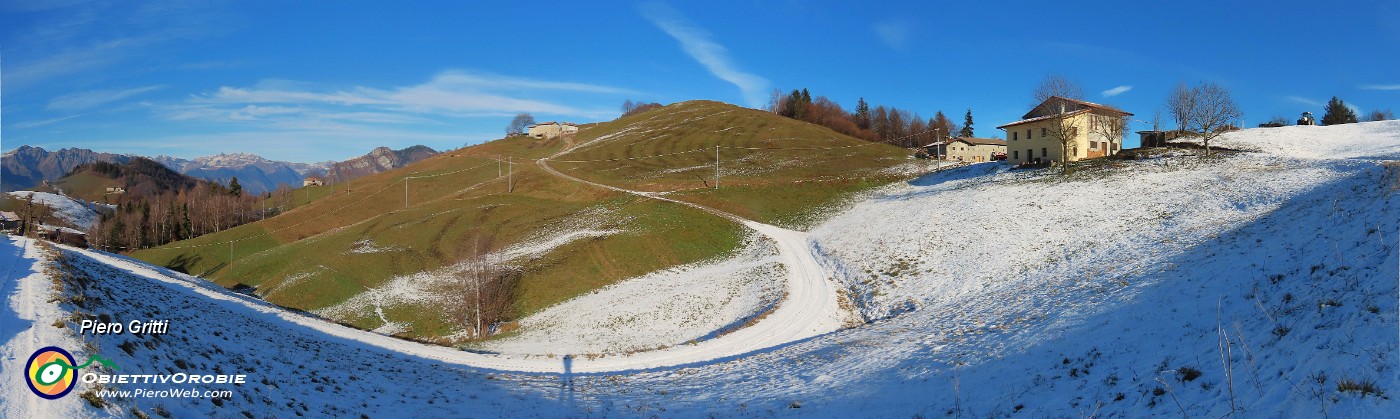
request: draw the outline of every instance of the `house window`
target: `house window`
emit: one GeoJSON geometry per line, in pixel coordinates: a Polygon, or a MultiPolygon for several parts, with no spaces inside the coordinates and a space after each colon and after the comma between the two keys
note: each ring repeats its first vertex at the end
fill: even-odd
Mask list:
{"type": "Polygon", "coordinates": [[[1042,148],[1042,157],[1044,158],[1048,158],[1048,149],[1046,148],[1042,148]]]}
{"type": "Polygon", "coordinates": [[[1027,129],[1027,138],[1030,139],[1032,138],[1032,131],[1031,129],[1027,129]]]}
{"type": "Polygon", "coordinates": [[[1012,141],[1017,141],[1018,139],[1018,132],[1011,132],[1012,134],[1012,141]]]}
{"type": "Polygon", "coordinates": [[[1048,136],[1048,128],[1042,127],[1041,131],[1042,135],[1042,137],[1044,137],[1048,136]]]}
{"type": "Polygon", "coordinates": [[[1018,160],[1019,160],[1019,151],[1013,151],[1013,159],[1018,160]]]}
{"type": "Polygon", "coordinates": [[[1098,142],[1094,141],[1090,141],[1090,150],[1098,150],[1098,142]]]}

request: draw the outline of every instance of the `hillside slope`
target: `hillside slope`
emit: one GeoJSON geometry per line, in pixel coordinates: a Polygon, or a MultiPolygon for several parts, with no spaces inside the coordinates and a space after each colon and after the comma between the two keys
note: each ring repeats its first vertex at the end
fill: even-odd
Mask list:
{"type": "Polygon", "coordinates": [[[671,197],[712,207],[749,219],[791,228],[804,229],[820,219],[820,213],[852,194],[928,171],[927,162],[911,159],[912,151],[882,143],[873,143],[840,134],[826,128],[761,111],[708,101],[685,101],[602,124],[579,133],[576,145],[566,153],[548,160],[551,166],[566,174],[599,183],[634,190],[664,193],[671,197]],[[716,174],[720,188],[715,190],[716,174]]]}
{"type": "MultiPolygon", "coordinates": [[[[162,248],[135,252],[139,258],[204,276],[226,286],[246,285],[257,289],[256,294],[278,304],[308,310],[379,333],[448,342],[461,342],[463,333],[451,310],[467,258],[476,254],[496,255],[520,269],[513,315],[518,318],[622,280],[681,265],[713,262],[765,249],[751,247],[739,252],[746,233],[740,224],[680,204],[659,204],[646,198],[587,185],[545,173],[533,161],[588,142],[513,137],[438,155],[412,165],[333,186],[304,188],[294,194],[308,203],[274,218],[162,248]],[[505,184],[514,180],[513,192],[505,184]]],[[[866,164],[872,172],[905,163],[902,151],[849,139],[831,139],[829,130],[770,114],[720,104],[695,102],[675,105],[645,114],[645,120],[678,127],[699,113],[753,112],[739,127],[762,124],[787,132],[802,132],[821,144],[835,142],[865,150],[887,149],[843,160],[844,164],[866,164]]],[[[623,351],[671,345],[706,336],[764,311],[776,297],[729,299],[708,295],[693,302],[698,307],[722,305],[725,316],[711,316],[680,335],[658,334],[656,340],[613,348],[623,351]]],[[[640,118],[590,126],[584,133],[592,138],[611,137],[608,148],[641,138],[619,139],[610,132],[635,130],[640,118]]],[[[818,191],[812,205],[832,201],[842,193],[813,184],[801,190],[818,191]]],[[[775,179],[799,179],[801,174],[776,169],[767,175],[775,179]]],[[[881,174],[859,184],[873,186],[895,175],[881,174]]],[[[771,290],[772,281],[759,281],[751,286],[771,290]]],[[[760,145],[742,137],[729,145],[760,145]]],[[[686,141],[680,137],[645,144],[686,141]]],[[[522,325],[541,332],[538,322],[522,325]]],[[[588,148],[607,151],[599,145],[588,148]]]]}
{"type": "MultiPolygon", "coordinates": [[[[1028,409],[1035,414],[1124,416],[1175,415],[1219,417],[1237,408],[1250,416],[1311,416],[1372,417],[1394,409],[1397,386],[1397,271],[1400,206],[1400,121],[1327,127],[1247,130],[1226,135],[1219,143],[1264,153],[1223,153],[1207,158],[1192,152],[1158,150],[1139,161],[1087,161],[1071,176],[980,165],[927,177],[881,193],[813,231],[817,245],[829,258],[869,319],[885,319],[848,337],[880,348],[832,365],[830,371],[883,362],[908,375],[901,379],[852,377],[849,388],[881,393],[881,400],[900,400],[920,394],[952,394],[915,409],[924,414],[1003,415],[1028,409]],[[885,330],[922,330],[887,343],[875,343],[885,330]],[[1349,383],[1372,383],[1389,397],[1366,396],[1349,383]],[[905,387],[909,380],[928,384],[905,387]]],[[[842,409],[863,409],[878,401],[842,400],[822,405],[842,409]]]]}
{"type": "MultiPolygon", "coordinates": [[[[839,271],[867,314],[878,321],[782,346],[711,362],[608,374],[571,374],[571,357],[533,357],[525,362],[556,362],[564,373],[516,374],[462,366],[411,348],[436,348],[404,342],[361,341],[340,327],[243,298],[199,280],[90,251],[64,250],[64,257],[36,255],[29,240],[0,241],[4,304],[0,351],[13,357],[30,353],[35,342],[79,346],[70,329],[55,327],[73,311],[125,319],[161,312],[179,326],[171,338],[92,337],[80,357],[100,352],[131,373],[222,368],[252,374],[228,399],[109,399],[105,414],[161,408],[182,416],[245,413],[249,415],[566,416],[684,415],[689,416],[985,416],[1391,417],[1397,408],[1400,313],[1400,164],[1390,158],[1400,151],[1400,123],[1312,128],[1328,145],[1357,150],[1346,158],[1297,157],[1300,153],[1222,153],[1208,159],[1189,151],[1155,150],[1135,161],[1090,161],[1068,178],[1049,170],[1011,171],[994,164],[976,165],[881,189],[813,230],[815,251],[839,271]],[[67,276],[41,272],[50,259],[69,266],[67,276]],[[366,394],[357,404],[335,399],[335,394],[366,394]]],[[[9,385],[0,412],[24,416],[43,401],[9,385]]],[[[1268,130],[1246,130],[1227,137],[1238,146],[1288,139],[1268,130]]],[[[54,405],[70,416],[100,412],[70,397],[54,405]]]]}

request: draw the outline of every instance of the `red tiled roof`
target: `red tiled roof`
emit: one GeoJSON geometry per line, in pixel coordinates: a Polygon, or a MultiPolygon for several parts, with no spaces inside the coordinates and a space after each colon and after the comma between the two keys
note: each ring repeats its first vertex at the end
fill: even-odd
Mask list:
{"type": "Polygon", "coordinates": [[[1028,119],[1032,119],[1037,110],[1056,100],[1078,104],[1084,107],[1132,116],[1133,114],[1114,107],[1081,100],[1056,96],[1052,96],[1034,107],[1022,116],[1023,120],[1028,119]]]}

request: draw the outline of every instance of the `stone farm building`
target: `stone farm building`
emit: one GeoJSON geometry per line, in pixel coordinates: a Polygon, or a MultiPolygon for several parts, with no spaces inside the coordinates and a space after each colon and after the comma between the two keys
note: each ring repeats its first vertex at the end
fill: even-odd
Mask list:
{"type": "Polygon", "coordinates": [[[578,132],[578,127],[576,124],[567,122],[553,122],[551,121],[528,126],[528,136],[539,139],[557,137],[563,135],[572,134],[578,132]]]}
{"type": "Polygon", "coordinates": [[[1126,119],[1134,114],[1109,106],[1055,96],[1036,106],[1017,121],[997,127],[1006,131],[1007,162],[1014,165],[1052,161],[1060,161],[1062,152],[1059,133],[1070,139],[1068,161],[1109,156],[1121,151],[1126,119]]]}
{"type": "Polygon", "coordinates": [[[1007,152],[1007,142],[1002,140],[987,138],[979,138],[959,137],[943,142],[938,142],[930,144],[924,147],[927,153],[932,157],[943,156],[943,160],[969,162],[979,162],[994,161],[994,154],[1007,152]]]}
{"type": "Polygon", "coordinates": [[[324,186],[324,181],[319,177],[312,176],[310,177],[306,177],[303,181],[303,186],[324,186]]]}

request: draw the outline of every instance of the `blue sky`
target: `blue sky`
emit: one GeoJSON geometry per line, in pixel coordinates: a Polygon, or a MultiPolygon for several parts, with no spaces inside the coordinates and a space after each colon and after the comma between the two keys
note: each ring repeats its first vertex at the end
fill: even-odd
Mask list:
{"type": "Polygon", "coordinates": [[[538,120],[597,121],[615,118],[624,99],[665,103],[706,98],[752,107],[764,106],[772,89],[807,88],[850,109],[858,98],[931,116],[939,109],[957,120],[971,107],[978,136],[1003,136],[993,127],[1017,119],[1029,106],[1031,89],[1048,73],[1060,73],[1083,84],[1088,100],[1119,106],[1148,121],[1176,82],[1214,81],[1231,89],[1251,126],[1277,115],[1292,119],[1305,110],[1320,114],[1324,103],[1335,94],[1362,111],[1400,107],[1400,2],[1077,2],[899,2],[774,1],[770,2],[571,2],[528,4],[509,2],[173,2],[103,3],[27,0],[0,2],[0,133],[5,151],[24,145],[187,157],[242,151],[289,161],[339,160],[363,154],[375,146],[452,148],[498,138],[515,112],[531,112],[538,120]]]}

